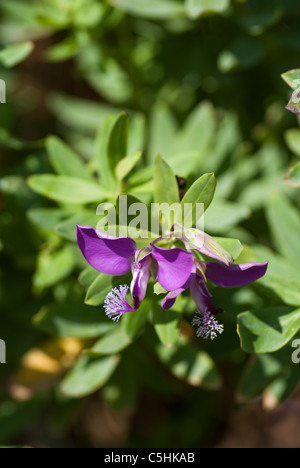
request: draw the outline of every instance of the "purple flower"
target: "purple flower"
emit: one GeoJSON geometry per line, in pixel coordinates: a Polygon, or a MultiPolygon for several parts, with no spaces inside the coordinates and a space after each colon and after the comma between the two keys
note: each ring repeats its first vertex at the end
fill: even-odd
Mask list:
{"type": "Polygon", "coordinates": [[[168,293],[162,302],[162,308],[166,310],[172,307],[180,294],[189,288],[193,299],[197,307],[197,312],[192,324],[197,326],[197,336],[214,339],[218,333],[223,333],[223,326],[217,322],[216,315],[224,312],[215,305],[207,288],[207,280],[222,287],[236,287],[246,285],[262,277],[266,272],[268,263],[250,263],[239,265],[233,265],[233,258],[215,240],[208,235],[194,229],[182,229],[174,231],[174,238],[180,239],[189,251],[178,248],[166,249],[155,245],[161,238],[157,240],[148,247],[139,250],[134,240],[127,237],[112,237],[91,227],[85,227],[77,226],[77,241],[84,257],[91,266],[102,273],[113,276],[120,276],[132,272],[132,278],[130,289],[132,300],[132,306],[127,300],[129,286],[125,285],[115,288],[107,295],[104,305],[107,316],[117,322],[125,313],[137,311],[146,295],[150,273],[168,293]],[[194,254],[193,249],[222,263],[199,261],[194,254]]]}
{"type": "Polygon", "coordinates": [[[130,287],[123,285],[118,288],[114,288],[107,296],[104,305],[107,316],[113,320],[118,321],[122,315],[128,312],[136,311],[140,306],[146,294],[150,271],[156,280],[156,276],[160,283],[169,290],[181,288],[189,278],[191,269],[193,265],[193,255],[181,249],[163,249],[159,258],[153,259],[151,248],[147,247],[139,250],[134,240],[127,237],[116,237],[110,236],[91,227],[85,227],[77,226],[77,241],[83,255],[90,265],[97,270],[105,274],[115,276],[120,276],[132,272],[132,280],[130,288],[133,305],[128,304],[127,296],[130,287]]]}
{"type": "MultiPolygon", "coordinates": [[[[216,338],[217,333],[223,333],[223,326],[219,325],[215,317],[223,311],[215,305],[206,284],[208,280],[217,285],[226,288],[230,288],[242,286],[249,284],[264,276],[267,270],[268,263],[251,263],[236,265],[226,265],[214,262],[201,262],[194,258],[193,264],[190,273],[189,278],[183,286],[175,290],[169,289],[166,283],[161,285],[169,292],[162,302],[162,308],[167,310],[173,306],[178,296],[187,289],[190,288],[191,295],[197,307],[197,312],[192,325],[198,326],[197,335],[206,338],[210,337],[212,339],[216,338]]],[[[160,249],[152,244],[152,255],[155,260],[160,254],[160,249]]],[[[159,271],[158,273],[158,281],[159,279],[159,271]]]]}

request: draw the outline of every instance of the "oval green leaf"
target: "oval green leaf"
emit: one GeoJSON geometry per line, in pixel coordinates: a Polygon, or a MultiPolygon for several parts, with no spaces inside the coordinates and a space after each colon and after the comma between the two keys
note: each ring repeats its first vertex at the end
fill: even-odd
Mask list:
{"type": "Polygon", "coordinates": [[[100,202],[107,198],[110,195],[100,186],[92,182],[90,183],[84,180],[66,176],[53,175],[49,174],[37,175],[31,176],[28,180],[28,184],[31,189],[37,193],[57,202],[68,204],[84,204],[96,202],[100,202]]]}
{"type": "Polygon", "coordinates": [[[294,309],[286,307],[277,307],[245,312],[238,316],[238,331],[240,338],[242,348],[247,352],[260,354],[274,352],[284,347],[296,334],[300,328],[300,309],[294,309]]]}
{"type": "Polygon", "coordinates": [[[70,398],[82,398],[91,394],[100,389],[109,380],[119,363],[120,359],[118,356],[107,356],[95,358],[90,358],[86,356],[81,356],[71,371],[66,376],[61,383],[60,390],[62,394],[70,398]]]}

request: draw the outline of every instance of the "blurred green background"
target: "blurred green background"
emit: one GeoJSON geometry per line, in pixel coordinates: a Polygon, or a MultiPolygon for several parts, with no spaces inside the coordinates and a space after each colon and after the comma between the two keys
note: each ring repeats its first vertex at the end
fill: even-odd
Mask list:
{"type": "MultiPolygon", "coordinates": [[[[300,156],[300,133],[296,116],[284,109],[292,93],[280,75],[300,65],[300,3],[296,0],[27,0],[1,0],[0,77],[7,85],[6,104],[0,104],[0,293],[1,315],[0,338],[7,343],[7,364],[0,364],[0,444],[40,447],[164,447],[250,446],[256,447],[299,446],[299,365],[291,363],[291,340],[300,328],[299,248],[300,214],[299,188],[283,182],[288,171],[300,156]],[[216,288],[213,292],[217,303],[223,308],[226,333],[213,344],[195,339],[186,319],[181,322],[181,337],[170,349],[165,347],[164,333],[148,301],[132,336],[103,317],[103,294],[96,275],[86,265],[75,242],[75,225],[94,225],[98,187],[104,186],[101,157],[111,120],[125,110],[130,117],[129,155],[142,150],[142,159],[123,185],[124,191],[147,203],[151,202],[154,157],[160,152],[176,174],[186,179],[188,186],[204,172],[215,172],[218,184],[215,199],[205,218],[206,230],[210,235],[240,239],[244,247],[239,261],[271,260],[268,275],[254,285],[238,290],[224,291],[216,288]],[[237,315],[241,327],[247,319],[242,313],[255,309],[281,323],[281,331],[269,347],[258,340],[241,345],[236,329],[237,315]],[[64,193],[57,177],[81,177],[92,184],[86,201],[80,201],[75,182],[64,193]],[[101,358],[78,357],[82,350],[91,347],[101,337],[101,358]],[[40,179],[42,174],[51,174],[51,179],[40,179]]],[[[192,312],[190,301],[184,297],[185,318],[192,312]]],[[[170,317],[171,332],[177,336],[179,324],[170,317]]]]}

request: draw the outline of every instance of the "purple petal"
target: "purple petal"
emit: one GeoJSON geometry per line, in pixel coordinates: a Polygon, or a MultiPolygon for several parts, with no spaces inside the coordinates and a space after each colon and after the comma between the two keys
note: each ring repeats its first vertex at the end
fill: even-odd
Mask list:
{"type": "Polygon", "coordinates": [[[91,227],[85,227],[77,226],[77,241],[83,255],[90,265],[97,270],[107,275],[118,276],[126,274],[131,271],[131,266],[137,247],[135,241],[129,238],[115,238],[107,235],[91,227]]]}
{"type": "Polygon", "coordinates": [[[165,310],[169,310],[175,303],[178,296],[185,291],[185,288],[180,288],[178,289],[170,292],[166,295],[161,304],[162,308],[165,310]]]}
{"type": "Polygon", "coordinates": [[[290,104],[286,106],[286,109],[293,113],[297,115],[300,115],[300,110],[299,106],[294,105],[290,104]]]}
{"type": "Polygon", "coordinates": [[[191,294],[192,297],[197,306],[198,312],[203,315],[208,314],[213,315],[213,316],[224,312],[213,303],[212,297],[210,293],[207,288],[205,281],[203,277],[198,274],[196,278],[193,282],[190,288],[191,294]]]}
{"type": "Polygon", "coordinates": [[[243,286],[251,283],[257,280],[265,275],[268,266],[268,262],[264,263],[248,263],[244,264],[227,266],[217,263],[209,262],[205,262],[206,272],[206,276],[208,280],[215,284],[224,288],[230,288],[243,286]]]}
{"type": "Polygon", "coordinates": [[[132,266],[132,271],[133,277],[131,285],[131,291],[134,307],[137,311],[146,295],[149,278],[149,273],[151,258],[150,253],[149,253],[141,260],[136,261],[132,266]]]}
{"type": "Polygon", "coordinates": [[[193,254],[190,253],[178,248],[168,249],[157,247],[153,244],[151,244],[152,250],[152,257],[158,262],[158,270],[157,279],[161,286],[168,291],[173,291],[183,287],[190,277],[193,267],[193,254]]]}
{"type": "Polygon", "coordinates": [[[196,273],[196,266],[193,266],[193,269],[189,279],[188,280],[182,287],[168,293],[161,303],[163,309],[165,310],[169,310],[174,304],[178,296],[182,293],[189,288],[195,279],[196,273]]]}

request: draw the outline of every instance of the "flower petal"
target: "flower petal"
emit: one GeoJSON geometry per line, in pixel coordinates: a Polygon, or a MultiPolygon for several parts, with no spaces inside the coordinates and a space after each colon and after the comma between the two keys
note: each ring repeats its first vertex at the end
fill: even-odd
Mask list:
{"type": "Polygon", "coordinates": [[[215,284],[224,288],[240,287],[251,283],[257,280],[265,275],[268,266],[268,262],[264,263],[248,263],[244,264],[227,266],[217,263],[209,262],[205,263],[206,272],[206,276],[208,280],[215,284]]]}
{"type": "Polygon", "coordinates": [[[213,316],[219,314],[223,312],[223,310],[217,307],[213,301],[212,296],[207,288],[205,281],[203,277],[199,275],[197,275],[190,288],[192,298],[196,304],[199,313],[204,315],[209,314],[213,316]]]}
{"type": "Polygon", "coordinates": [[[132,271],[133,277],[131,285],[131,293],[135,310],[139,308],[146,294],[149,278],[149,273],[151,258],[151,252],[142,259],[132,265],[132,271]]]}
{"type": "Polygon", "coordinates": [[[171,291],[166,295],[161,304],[161,305],[164,310],[168,310],[174,305],[176,300],[179,295],[185,291],[185,288],[180,288],[174,291],[171,291]]]}
{"type": "Polygon", "coordinates": [[[158,270],[157,279],[161,286],[168,291],[173,291],[182,287],[188,280],[191,274],[193,267],[193,254],[190,253],[178,248],[170,249],[166,249],[158,247],[151,243],[152,251],[152,257],[158,262],[158,270]]]}
{"type": "Polygon", "coordinates": [[[176,289],[178,290],[171,291],[166,295],[161,304],[163,309],[165,310],[169,310],[174,304],[178,296],[182,293],[189,288],[194,281],[196,276],[196,267],[194,264],[190,277],[186,283],[180,288],[176,289]]]}
{"type": "Polygon", "coordinates": [[[204,255],[219,261],[228,265],[233,264],[233,259],[231,255],[213,238],[207,234],[199,230],[191,228],[189,229],[182,228],[181,226],[177,225],[177,230],[175,230],[175,236],[181,238],[186,245],[189,249],[198,251],[204,255]]]}
{"type": "Polygon", "coordinates": [[[83,255],[87,261],[92,267],[101,272],[108,275],[118,276],[126,274],[131,271],[131,266],[137,247],[135,241],[129,238],[116,238],[107,235],[91,227],[85,227],[77,226],[77,241],[83,255]]]}

